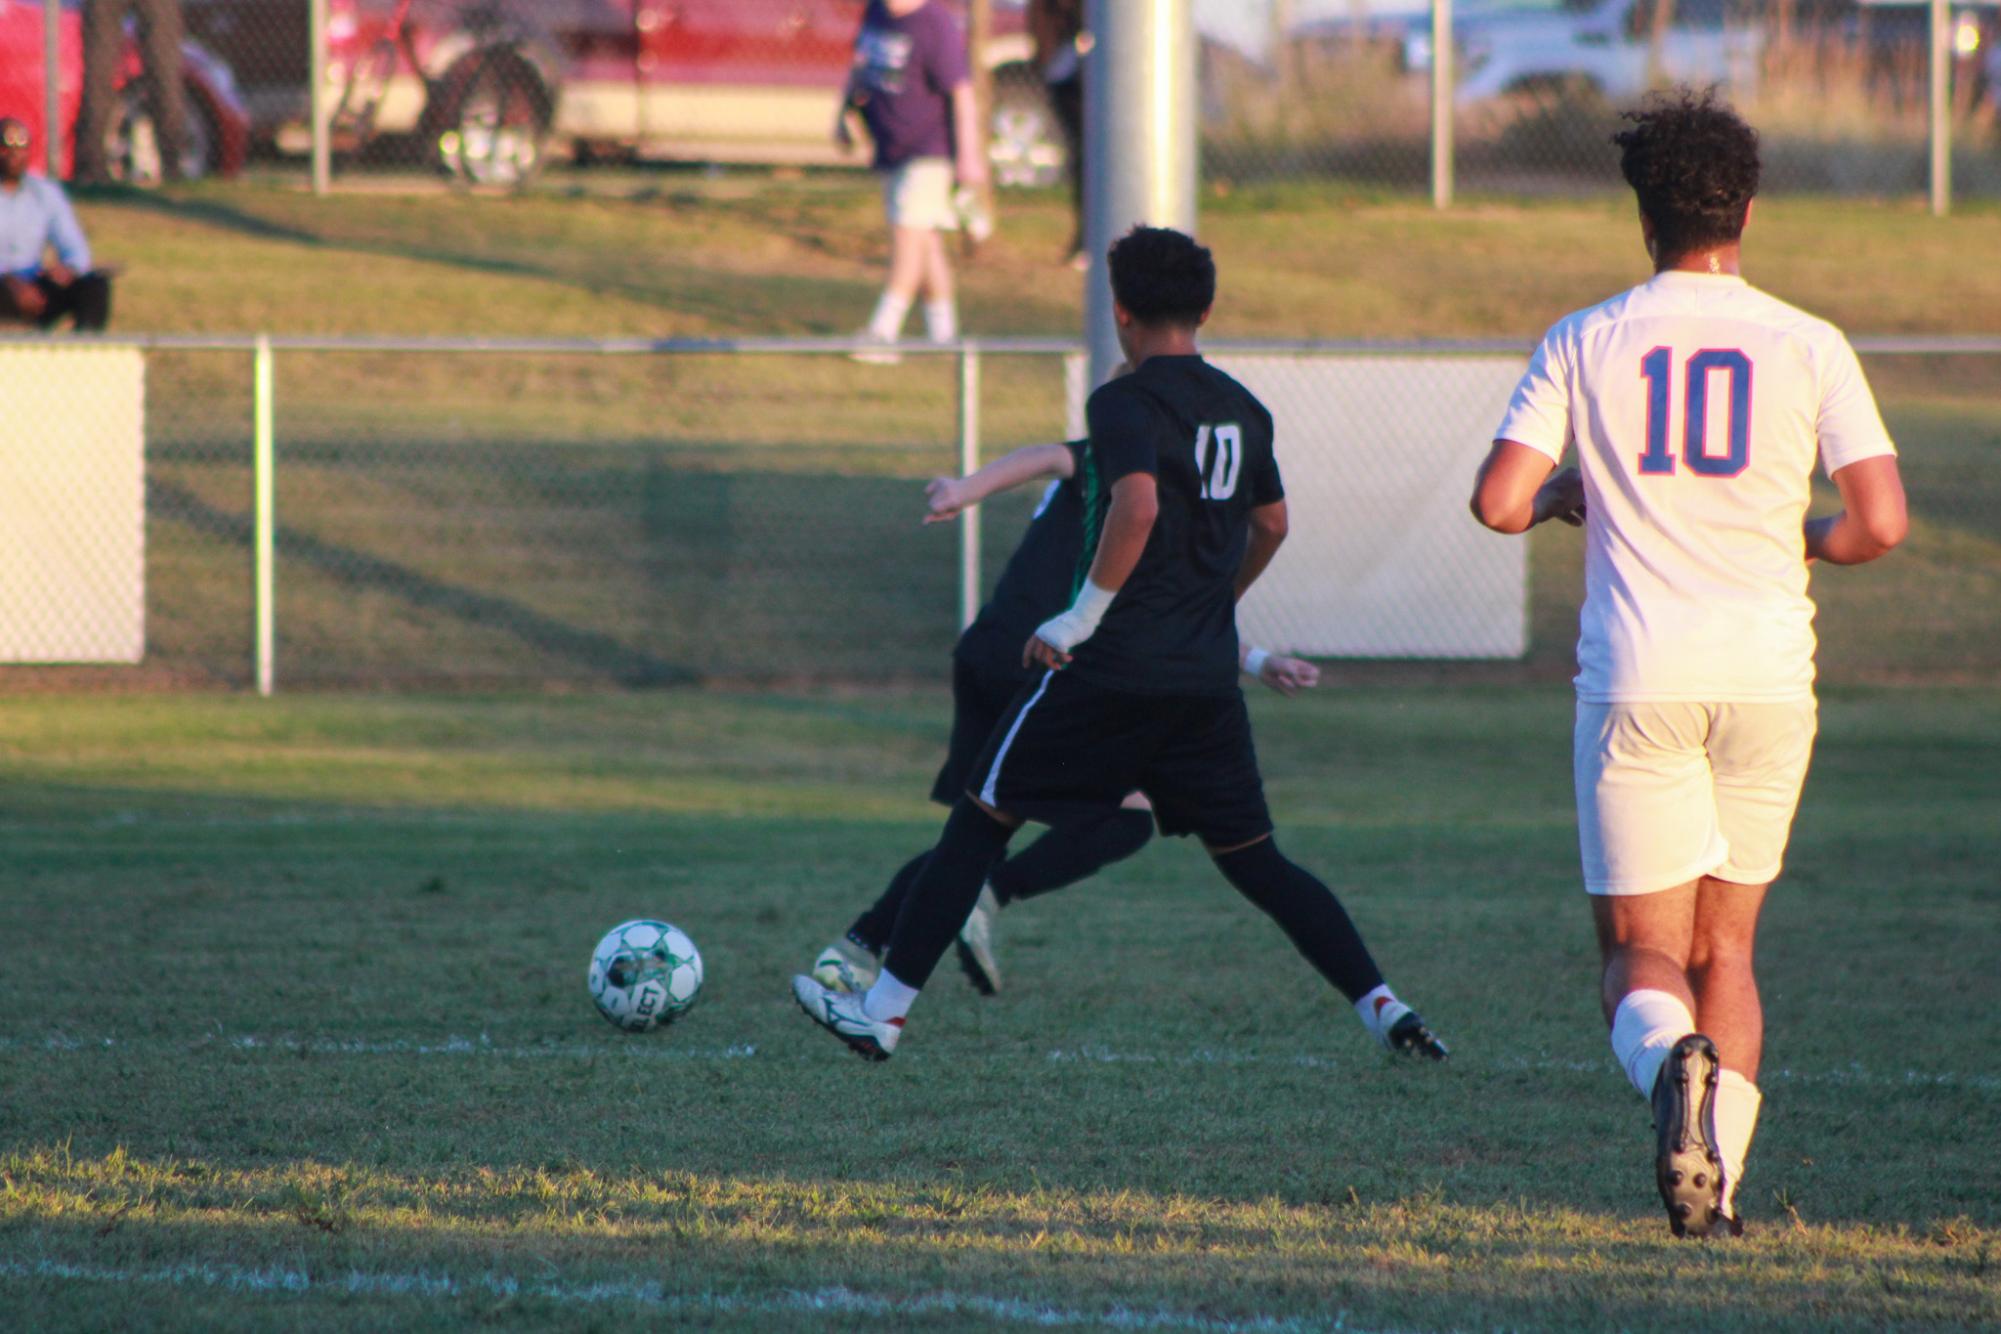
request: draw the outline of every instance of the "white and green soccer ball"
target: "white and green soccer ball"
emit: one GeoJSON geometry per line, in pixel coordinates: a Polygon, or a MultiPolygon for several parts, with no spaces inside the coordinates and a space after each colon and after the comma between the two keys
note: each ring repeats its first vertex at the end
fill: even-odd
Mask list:
{"type": "Polygon", "coordinates": [[[677,927],[658,920],[634,919],[612,928],[595,947],[589,967],[588,986],[593,1003],[607,1021],[624,1031],[638,1033],[669,1024],[687,1012],[695,1004],[704,981],[703,961],[693,941],[677,927]]]}

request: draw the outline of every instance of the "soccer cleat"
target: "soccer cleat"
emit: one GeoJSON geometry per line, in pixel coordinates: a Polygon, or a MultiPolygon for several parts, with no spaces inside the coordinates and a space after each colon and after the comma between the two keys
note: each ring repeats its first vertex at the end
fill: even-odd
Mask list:
{"type": "Polygon", "coordinates": [[[1388,1050],[1398,1055],[1421,1056],[1434,1061],[1445,1061],[1449,1055],[1449,1048],[1431,1032],[1420,1016],[1413,1009],[1407,1011],[1391,1024],[1381,1039],[1388,1050]]]}
{"type": "MultiPolygon", "coordinates": [[[[1699,1033],[1683,1037],[1672,1047],[1657,1076],[1651,1098],[1657,1139],[1655,1178],[1675,1236],[1705,1237],[1720,1223],[1735,1224],[1722,1213],[1723,1160],[1716,1141],[1714,1115],[1720,1067],[1712,1040],[1699,1033]]],[[[1740,1235],[1741,1223],[1730,1227],[1731,1235],[1740,1235]]]]}
{"type": "Polygon", "coordinates": [[[803,975],[794,975],[792,986],[795,1001],[815,1022],[840,1039],[859,1055],[874,1061],[888,1060],[895,1047],[902,1031],[902,1020],[877,1021],[865,1013],[862,995],[836,992],[803,975]]]}
{"type": "Polygon", "coordinates": [[[999,992],[1001,983],[1000,972],[993,950],[993,926],[1001,906],[991,886],[983,886],[976,903],[956,937],[955,946],[960,963],[971,984],[981,995],[992,996],[999,992]]]}
{"type": "Polygon", "coordinates": [[[824,949],[814,961],[811,977],[829,991],[860,993],[872,986],[880,971],[880,957],[843,937],[824,949]]]}

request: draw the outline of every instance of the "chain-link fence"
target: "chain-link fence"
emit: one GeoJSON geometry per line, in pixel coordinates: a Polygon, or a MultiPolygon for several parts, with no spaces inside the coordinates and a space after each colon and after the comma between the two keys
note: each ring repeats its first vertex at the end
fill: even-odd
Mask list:
{"type": "MultiPolygon", "coordinates": [[[[513,351],[281,343],[272,357],[272,599],[259,602],[254,352],[244,340],[145,351],[144,658],[134,666],[6,666],[10,687],[241,688],[257,685],[260,617],[269,617],[277,688],[600,687],[701,682],[939,680],[960,616],[960,526],[921,524],[923,479],[1073,429],[1062,346],[1038,343],[909,357],[899,368],[858,365],[831,348],[799,344],[687,347],[524,345],[513,351]]],[[[1554,525],[1488,546],[1452,545],[1479,532],[1463,508],[1497,403],[1525,349],[1212,348],[1217,360],[1266,375],[1293,497],[1293,592],[1274,598],[1258,631],[1276,648],[1303,646],[1328,629],[1317,591],[1370,592],[1394,587],[1388,652],[1459,657],[1474,630],[1468,614],[1425,589],[1490,588],[1527,635],[1518,655],[1468,665],[1430,659],[1424,672],[1560,680],[1569,674],[1582,572],[1578,534],[1554,525]],[[1399,530],[1435,522],[1438,539],[1316,545],[1316,534],[1348,533],[1385,508],[1399,530]],[[1418,447],[1440,450],[1427,478],[1411,464],[1418,447]]],[[[1902,454],[1914,522],[1907,546],[1871,567],[1815,574],[1825,681],[2001,679],[2001,344],[1858,343],[1902,454]]],[[[982,587],[998,573],[1035,500],[1023,492],[991,500],[981,513],[982,587]]],[[[69,424],[49,420],[12,434],[47,450],[69,424]]],[[[0,347],[0,368],[32,346],[0,347]]]]}
{"type": "MultiPolygon", "coordinates": [[[[1769,189],[1895,194],[1951,189],[1968,196],[2001,194],[2001,3],[1952,0],[1934,9],[1926,0],[1457,0],[1451,10],[1453,89],[1434,103],[1432,0],[1195,0],[1204,173],[1212,185],[1323,178],[1422,191],[1434,183],[1433,154],[1446,151],[1444,179],[1466,188],[1509,192],[1590,191],[1618,184],[1606,140],[1620,108],[1667,81],[1722,85],[1765,135],[1769,189]],[[1945,81],[1934,105],[1934,35],[1945,81]]],[[[146,19],[135,17],[116,76],[116,114],[105,121],[111,171],[135,178],[239,171],[248,160],[306,173],[314,159],[315,68],[324,161],[337,176],[413,170],[494,185],[521,184],[551,162],[839,163],[829,133],[865,0],[128,0],[136,11],[174,11],[183,22],[184,131],[171,135],[141,57],[146,19]]],[[[988,34],[976,44],[975,64],[992,75],[991,150],[1002,185],[1054,186],[1063,182],[1069,143],[1032,49],[1021,0],[991,0],[988,34]]],[[[78,1],[0,0],[0,111],[41,123],[52,87],[60,123],[74,124],[83,76],[78,1]],[[43,12],[61,11],[53,82],[43,73],[43,12]]]]}

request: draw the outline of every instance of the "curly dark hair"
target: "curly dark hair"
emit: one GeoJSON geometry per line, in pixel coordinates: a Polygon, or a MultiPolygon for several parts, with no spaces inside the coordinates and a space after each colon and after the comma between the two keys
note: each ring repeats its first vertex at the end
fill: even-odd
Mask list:
{"type": "Polygon", "coordinates": [[[1634,125],[1611,137],[1621,151],[1621,171],[1655,230],[1657,262],[1666,264],[1697,249],[1737,240],[1743,231],[1747,205],[1758,189],[1761,172],[1757,133],[1709,88],[1699,94],[1683,86],[1650,96],[1641,109],[1621,114],[1634,125]]]}
{"type": "Polygon", "coordinates": [[[1211,251],[1184,233],[1170,229],[1138,225],[1113,244],[1107,255],[1113,296],[1139,323],[1195,326],[1213,305],[1216,288],[1216,269],[1211,251]]]}

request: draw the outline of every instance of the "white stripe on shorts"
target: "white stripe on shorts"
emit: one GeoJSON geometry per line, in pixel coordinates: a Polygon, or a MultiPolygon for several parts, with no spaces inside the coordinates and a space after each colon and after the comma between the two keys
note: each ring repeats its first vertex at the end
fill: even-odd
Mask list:
{"type": "Polygon", "coordinates": [[[980,800],[989,806],[998,809],[996,791],[1001,765],[1009,749],[1029,711],[1042,696],[1056,669],[1047,669],[1041,683],[1015,719],[997,752],[989,773],[980,793],[980,800]]]}

